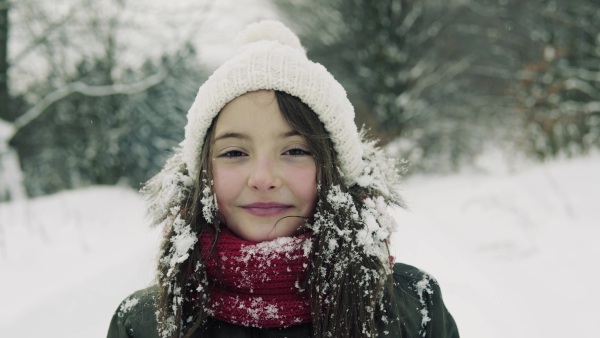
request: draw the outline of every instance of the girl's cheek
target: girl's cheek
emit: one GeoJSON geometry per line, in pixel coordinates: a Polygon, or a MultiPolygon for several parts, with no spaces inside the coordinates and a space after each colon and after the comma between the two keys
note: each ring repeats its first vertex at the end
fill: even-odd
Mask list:
{"type": "Polygon", "coordinates": [[[220,202],[230,194],[237,181],[239,181],[241,176],[239,171],[229,168],[225,168],[216,166],[213,170],[214,191],[218,202],[220,202]]]}
{"type": "Polygon", "coordinates": [[[313,160],[311,163],[304,168],[302,170],[302,174],[305,178],[310,180],[316,182],[316,174],[317,172],[316,165],[313,160]]]}
{"type": "Polygon", "coordinates": [[[304,182],[305,184],[311,182],[316,182],[316,169],[313,167],[306,167],[308,168],[304,168],[295,170],[291,170],[289,174],[288,175],[296,180],[304,182]]]}
{"type": "Polygon", "coordinates": [[[213,179],[216,180],[221,180],[221,181],[230,179],[240,175],[241,171],[241,168],[239,167],[228,165],[218,164],[214,164],[213,169],[213,179]]]}
{"type": "Polygon", "coordinates": [[[287,182],[293,182],[294,189],[298,195],[302,196],[302,200],[316,204],[317,197],[316,180],[316,168],[315,165],[300,169],[291,170],[288,174],[290,178],[287,182]]]}

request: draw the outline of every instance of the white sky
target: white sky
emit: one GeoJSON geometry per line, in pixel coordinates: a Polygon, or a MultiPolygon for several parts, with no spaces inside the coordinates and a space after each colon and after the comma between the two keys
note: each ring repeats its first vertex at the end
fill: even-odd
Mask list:
{"type": "Polygon", "coordinates": [[[250,22],[258,20],[275,18],[276,14],[269,2],[265,0],[223,0],[213,1],[209,6],[201,4],[205,1],[174,0],[169,2],[152,0],[153,5],[148,5],[149,1],[143,0],[129,0],[135,9],[137,15],[144,17],[151,26],[155,20],[161,24],[163,28],[156,27],[162,31],[171,29],[173,43],[186,40],[189,36],[199,48],[201,58],[210,64],[219,63],[232,52],[232,39],[250,22]],[[197,3],[191,6],[190,3],[197,3]]]}

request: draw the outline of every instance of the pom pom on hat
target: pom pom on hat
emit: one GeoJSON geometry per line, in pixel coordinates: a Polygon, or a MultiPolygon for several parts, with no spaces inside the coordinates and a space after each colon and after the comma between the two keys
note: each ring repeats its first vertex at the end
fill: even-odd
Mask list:
{"type": "Polygon", "coordinates": [[[272,41],[276,41],[284,45],[290,46],[306,55],[306,52],[299,39],[290,29],[280,22],[273,20],[264,20],[250,24],[236,37],[235,42],[239,45],[242,50],[244,48],[249,44],[256,42],[265,40],[272,41]]]}

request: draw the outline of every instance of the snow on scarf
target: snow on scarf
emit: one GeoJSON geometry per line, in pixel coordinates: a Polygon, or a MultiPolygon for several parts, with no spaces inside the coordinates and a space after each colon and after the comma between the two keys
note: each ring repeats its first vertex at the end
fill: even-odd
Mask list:
{"type": "MultiPolygon", "coordinates": [[[[292,237],[283,237],[270,241],[258,243],[247,241],[239,238],[223,226],[214,251],[206,262],[206,268],[210,292],[208,307],[212,317],[229,323],[246,326],[266,328],[288,326],[312,322],[308,294],[302,287],[307,275],[308,259],[312,242],[309,234],[292,237]]],[[[198,239],[205,253],[212,245],[212,235],[205,233],[198,239]]]]}

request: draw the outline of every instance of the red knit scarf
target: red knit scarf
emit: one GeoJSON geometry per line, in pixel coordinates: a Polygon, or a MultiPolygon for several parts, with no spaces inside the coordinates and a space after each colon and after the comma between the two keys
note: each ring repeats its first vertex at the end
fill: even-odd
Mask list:
{"type": "MultiPolygon", "coordinates": [[[[285,237],[266,242],[257,243],[243,240],[236,236],[224,227],[219,236],[216,249],[205,264],[210,287],[208,306],[214,318],[237,325],[267,328],[288,326],[312,322],[307,292],[302,289],[308,266],[308,253],[310,249],[310,235],[303,235],[296,237],[285,237]]],[[[203,234],[198,240],[205,253],[212,245],[212,234],[203,234]]]]}

